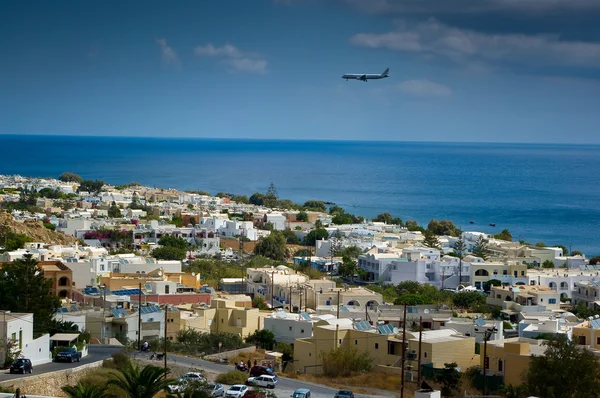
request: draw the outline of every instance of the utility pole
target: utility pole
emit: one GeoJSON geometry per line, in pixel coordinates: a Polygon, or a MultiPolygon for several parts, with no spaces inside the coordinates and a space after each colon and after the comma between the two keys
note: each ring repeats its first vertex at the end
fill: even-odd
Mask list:
{"type": "Polygon", "coordinates": [[[404,398],[405,376],[405,372],[406,350],[406,316],[407,306],[405,303],[403,314],[403,321],[402,319],[403,325],[402,349],[401,368],[401,398],[404,398]]]}
{"type": "Polygon", "coordinates": [[[340,292],[338,289],[337,294],[337,317],[339,320],[340,308],[340,292]]]}
{"type": "Polygon", "coordinates": [[[417,385],[420,385],[421,381],[421,365],[422,345],[422,315],[419,320],[420,325],[419,330],[419,343],[418,352],[419,350],[418,357],[418,370],[417,385]]]}
{"type": "Polygon", "coordinates": [[[274,307],[274,271],[272,271],[271,276],[272,276],[271,281],[271,308],[273,311],[274,307]]]}
{"type": "Polygon", "coordinates": [[[247,290],[246,285],[246,278],[245,280],[246,273],[244,269],[244,242],[240,237],[240,264],[242,271],[242,294],[246,294],[247,290]]]}
{"type": "Polygon", "coordinates": [[[292,286],[290,286],[289,289],[289,301],[290,313],[293,313],[292,300],[292,286]]]}
{"type": "Polygon", "coordinates": [[[142,324],[141,311],[142,287],[142,283],[139,283],[138,307],[138,351],[142,350],[141,349],[141,342],[142,324]]]}
{"type": "Polygon", "coordinates": [[[484,334],[484,355],[483,378],[483,396],[487,395],[486,394],[487,388],[487,371],[489,368],[489,359],[487,356],[487,343],[492,334],[498,331],[496,327],[486,329],[481,332],[476,327],[475,332],[484,334]]]}
{"type": "Polygon", "coordinates": [[[167,335],[168,315],[168,304],[165,304],[165,308],[164,310],[165,314],[164,321],[164,378],[167,379],[168,372],[167,365],[167,335]]]}

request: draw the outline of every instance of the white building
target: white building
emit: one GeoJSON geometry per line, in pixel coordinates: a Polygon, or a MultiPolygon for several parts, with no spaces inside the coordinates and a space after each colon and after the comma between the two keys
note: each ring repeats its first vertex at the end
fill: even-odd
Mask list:
{"type": "MultiPolygon", "coordinates": [[[[14,345],[13,351],[20,351],[22,356],[31,360],[33,365],[37,365],[51,362],[50,345],[50,335],[46,334],[36,339],[33,338],[33,314],[19,313],[13,313],[9,311],[2,311],[0,314],[0,338],[5,342],[11,341],[14,345]]],[[[0,358],[4,360],[6,353],[1,351],[4,349],[5,344],[0,344],[0,358]]]]}

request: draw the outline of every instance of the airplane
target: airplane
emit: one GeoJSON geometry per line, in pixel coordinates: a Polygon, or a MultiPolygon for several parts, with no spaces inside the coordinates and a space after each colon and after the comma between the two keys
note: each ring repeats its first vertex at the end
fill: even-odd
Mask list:
{"type": "Polygon", "coordinates": [[[389,68],[388,68],[381,74],[346,74],[342,75],[342,78],[346,79],[347,82],[350,79],[360,80],[366,82],[370,79],[372,80],[375,79],[381,79],[389,77],[389,68]]]}

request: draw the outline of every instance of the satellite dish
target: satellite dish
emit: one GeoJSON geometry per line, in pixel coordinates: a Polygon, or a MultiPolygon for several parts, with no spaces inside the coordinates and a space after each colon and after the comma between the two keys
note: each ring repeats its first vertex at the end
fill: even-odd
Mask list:
{"type": "Polygon", "coordinates": [[[430,310],[429,312],[429,309],[424,309],[424,311],[422,311],[426,314],[429,314],[430,310]]]}
{"type": "Polygon", "coordinates": [[[162,271],[158,271],[158,275],[161,276],[162,276],[162,271]]]}
{"type": "Polygon", "coordinates": [[[192,276],[195,276],[196,275],[195,272],[192,272],[192,276]]]}

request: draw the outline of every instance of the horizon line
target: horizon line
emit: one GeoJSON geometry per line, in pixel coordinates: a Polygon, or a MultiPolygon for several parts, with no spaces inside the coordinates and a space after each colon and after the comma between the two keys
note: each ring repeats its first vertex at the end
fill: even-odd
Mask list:
{"type": "Polygon", "coordinates": [[[440,141],[432,140],[428,141],[410,140],[396,140],[374,139],[370,140],[364,139],[328,139],[312,138],[308,139],[298,138],[263,138],[251,137],[247,138],[237,137],[201,137],[179,136],[153,136],[109,135],[97,135],[63,134],[16,133],[0,133],[0,137],[4,136],[23,137],[56,137],[101,138],[114,138],[133,139],[137,138],[170,140],[174,139],[183,140],[191,140],[254,141],[266,141],[313,142],[329,142],[333,143],[337,142],[356,143],[366,142],[369,143],[414,143],[433,144],[437,143],[442,144],[487,144],[522,145],[583,146],[593,145],[594,146],[600,146],[600,143],[582,142],[577,143],[557,142],[542,142],[524,141],[520,142],[504,141],[440,141]]]}

